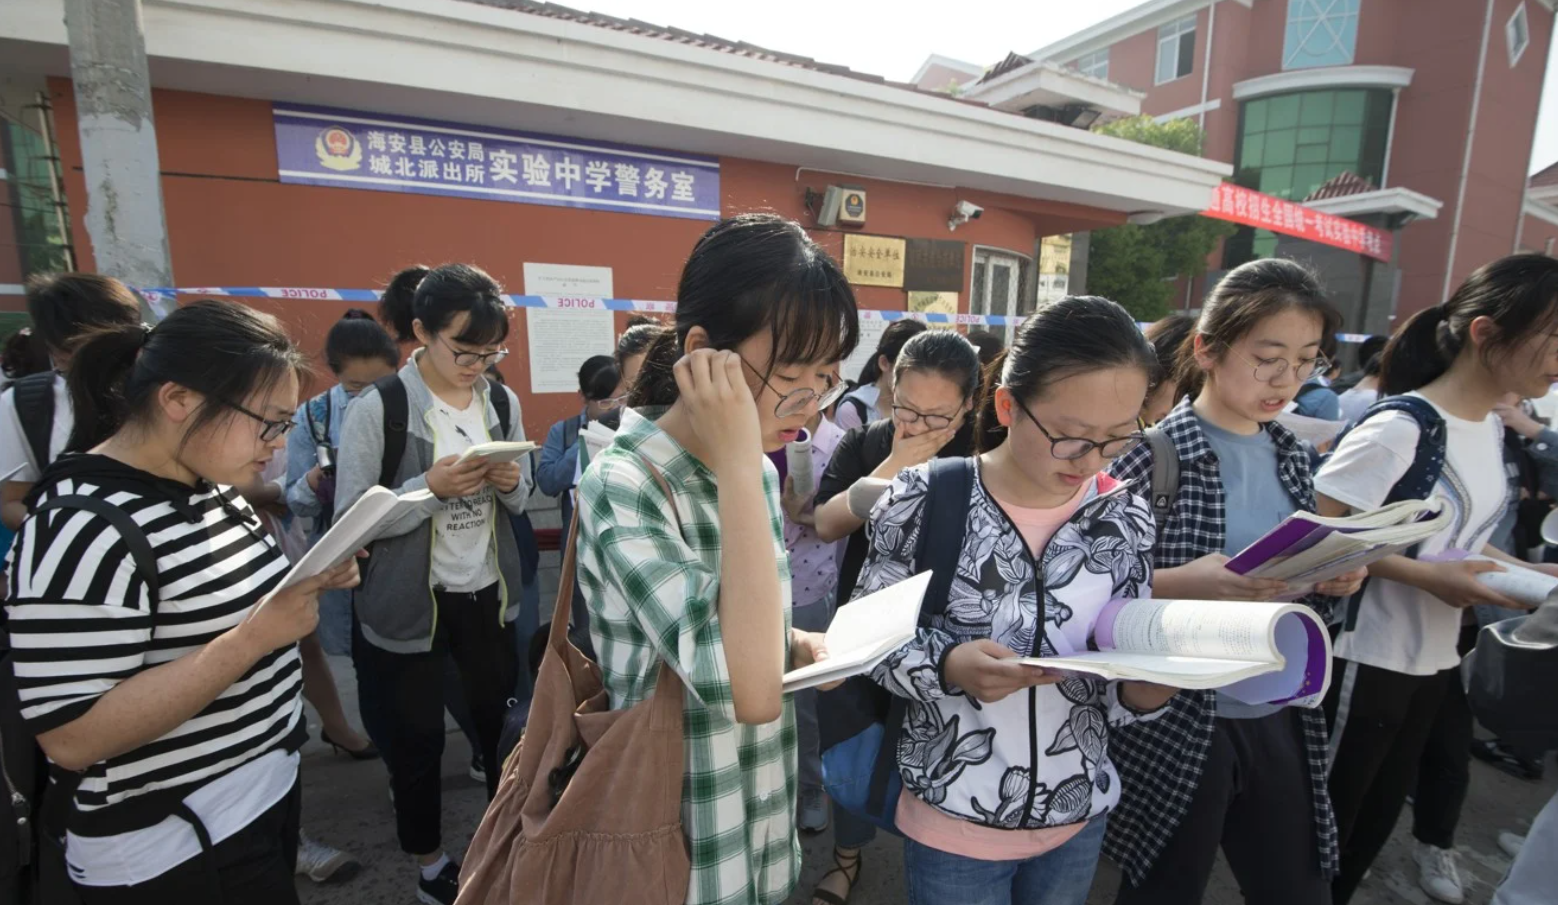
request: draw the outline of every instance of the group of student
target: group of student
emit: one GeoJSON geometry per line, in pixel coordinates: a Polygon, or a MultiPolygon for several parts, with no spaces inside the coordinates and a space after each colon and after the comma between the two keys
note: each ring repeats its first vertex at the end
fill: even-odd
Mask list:
{"type": "MultiPolygon", "coordinates": [[[[497,283],[473,265],[407,269],[387,286],[378,319],[354,313],[330,329],[324,357],[338,384],[300,401],[307,360],[274,319],[238,303],[197,301],[144,328],[131,293],[110,279],[72,275],[35,282],[28,302],[55,369],[0,396],[0,456],[28,464],[5,483],[5,521],[19,531],[7,559],[8,674],[24,723],[50,761],[43,835],[62,840],[72,892],[83,902],[294,902],[301,813],[298,754],[322,649],[351,653],[366,738],[324,713],[326,741],[353,756],[386,761],[401,848],[416,861],[418,899],[448,905],[458,896],[459,866],[442,848],[440,768],[446,709],[466,728],[491,797],[500,783],[505,723],[539,663],[533,531],[524,512],[534,485],[561,498],[577,531],[578,594],[561,618],[597,663],[612,710],[645,701],[666,663],[684,684],[682,813],[694,905],[786,902],[800,879],[799,831],[834,830],[833,865],[812,894],[823,905],[848,902],[877,823],[827,802],[821,756],[836,692],[783,693],[781,674],[827,657],[823,633],[837,608],[919,572],[928,530],[958,539],[955,574],[944,577],[915,637],[868,676],[904,705],[894,830],[903,836],[907,901],[918,904],[1083,905],[1103,853],[1123,867],[1119,903],[1199,903],[1221,849],[1249,903],[1347,903],[1415,791],[1419,863],[1426,879],[1454,878],[1451,848],[1472,734],[1456,668],[1467,607],[1519,606],[1476,581],[1491,566],[1434,557],[1453,548],[1517,562],[1492,542],[1512,497],[1503,462],[1508,399],[1541,397],[1558,378],[1558,260],[1523,254],[1482,267],[1449,299],[1412,317],[1373,364],[1380,397],[1314,472],[1313,453],[1276,419],[1332,369],[1339,318],[1308,269],[1287,260],[1257,260],[1225,275],[1199,314],[1142,331],[1120,305],[1097,297],[1066,297],[1024,320],[1006,350],[907,320],[891,325],[856,384],[838,374],[859,340],[856,300],[840,268],[794,221],[747,214],[716,223],[694,246],[681,272],[674,323],[628,329],[613,356],[582,364],[580,413],[553,426],[534,467],[459,457],[480,441],[524,438],[518,400],[492,369],[507,354],[508,314],[497,283]],[[1419,550],[1318,586],[1301,600],[1336,627],[1334,678],[1323,711],[1248,705],[1218,693],[1060,675],[1015,659],[1087,650],[1105,604],[1124,597],[1275,600],[1289,588],[1224,569],[1229,557],[1298,510],[1338,515],[1412,497],[1442,499],[1454,518],[1419,550]],[[432,495],[382,531],[366,557],[278,591],[289,560],[276,536],[311,517],[316,537],[373,486],[432,495]],[[787,445],[808,439],[817,488],[806,495],[780,473],[787,445]],[[1151,485],[1165,447],[1177,457],[1177,493],[1155,501],[1151,485]],[[45,395],[53,430],[40,452],[20,427],[45,395]],[[616,435],[590,458],[581,435],[599,421],[616,435]]],[[[1518,861],[1499,905],[1525,905],[1552,878],[1533,857],[1518,861]]]]}

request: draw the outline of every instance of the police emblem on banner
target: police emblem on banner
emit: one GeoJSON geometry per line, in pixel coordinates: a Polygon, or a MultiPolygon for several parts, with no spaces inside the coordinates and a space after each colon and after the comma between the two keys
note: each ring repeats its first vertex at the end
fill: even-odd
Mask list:
{"type": "Polygon", "coordinates": [[[340,171],[356,170],[360,168],[362,157],[362,148],[360,143],[350,131],[337,126],[329,128],[321,132],[315,141],[315,150],[321,165],[329,169],[340,171]]]}

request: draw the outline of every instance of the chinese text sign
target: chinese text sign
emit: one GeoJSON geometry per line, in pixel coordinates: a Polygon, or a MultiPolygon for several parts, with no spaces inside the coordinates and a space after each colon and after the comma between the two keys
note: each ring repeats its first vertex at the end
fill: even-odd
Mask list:
{"type": "Polygon", "coordinates": [[[1341,248],[1387,262],[1391,259],[1393,239],[1392,233],[1361,224],[1349,219],[1320,212],[1306,206],[1229,183],[1224,183],[1214,191],[1211,203],[1203,215],[1341,248]]]}
{"type": "Polygon", "coordinates": [[[272,107],[281,182],[472,198],[706,220],[720,218],[719,165],[714,158],[484,128],[324,108],[277,104],[272,107]]]}

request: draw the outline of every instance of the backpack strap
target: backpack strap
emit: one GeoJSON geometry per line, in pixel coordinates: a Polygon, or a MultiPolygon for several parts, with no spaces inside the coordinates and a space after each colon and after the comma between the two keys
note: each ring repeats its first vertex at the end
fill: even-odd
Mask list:
{"type": "Polygon", "coordinates": [[[405,452],[409,419],[409,403],[406,389],[398,374],[391,374],[375,382],[382,401],[383,411],[383,452],[378,484],[391,490],[405,452]]]}
{"type": "Polygon", "coordinates": [[[852,406],[855,410],[859,418],[862,425],[870,424],[873,419],[870,418],[866,403],[858,397],[851,395],[845,398],[843,402],[852,406]]]}
{"type": "Polygon", "coordinates": [[[155,618],[159,601],[160,587],[154,550],[144,531],[129,513],[102,498],[83,494],[66,494],[49,499],[32,511],[34,516],[55,510],[72,509],[84,510],[105,519],[112,525],[128,547],[136,568],[147,588],[151,607],[151,615],[155,618]]]}
{"type": "Polygon", "coordinates": [[[52,370],[25,377],[13,383],[11,389],[18,418],[36,469],[40,472],[50,464],[51,439],[54,422],[55,393],[54,386],[56,375],[52,370]]]}
{"type": "Polygon", "coordinates": [[[507,440],[510,435],[510,431],[512,412],[508,393],[503,385],[489,381],[489,396],[498,419],[501,435],[500,440],[507,440]]]}
{"type": "Polygon", "coordinates": [[[1155,521],[1157,534],[1161,537],[1172,510],[1174,501],[1177,497],[1180,481],[1180,462],[1177,448],[1170,437],[1159,427],[1152,427],[1143,432],[1153,454],[1153,461],[1150,488],[1150,502],[1155,521]]]}
{"type": "MultiPolygon", "coordinates": [[[[918,571],[932,570],[932,578],[923,599],[920,615],[920,626],[929,627],[932,618],[945,614],[951,587],[961,554],[975,478],[973,459],[964,457],[934,459],[929,463],[926,499],[921,511],[915,564],[918,571]]],[[[883,729],[883,736],[868,791],[867,806],[872,813],[884,813],[890,777],[898,770],[898,746],[907,713],[907,700],[894,695],[890,701],[883,729]]]]}

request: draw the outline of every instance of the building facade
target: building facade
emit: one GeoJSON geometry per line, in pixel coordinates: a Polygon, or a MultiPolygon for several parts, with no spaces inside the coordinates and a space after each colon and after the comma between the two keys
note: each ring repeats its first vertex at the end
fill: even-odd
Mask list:
{"type": "Polygon", "coordinates": [[[1528,235],[1554,229],[1558,213],[1528,209],[1527,172],[1554,20],[1551,0],[1148,0],[1125,13],[1029,54],[1140,91],[1143,111],[1161,119],[1192,117],[1207,131],[1207,157],[1232,164],[1236,183],[1387,229],[1398,227],[1396,260],[1387,266],[1342,257],[1246,227],[1215,256],[1209,276],[1186,288],[1186,305],[1191,308],[1218,271],[1253,257],[1278,253],[1317,257],[1354,330],[1389,331],[1392,320],[1440,302],[1473,268],[1532,243],[1528,235]],[[1346,193],[1325,188],[1346,174],[1359,178],[1346,193]]]}

